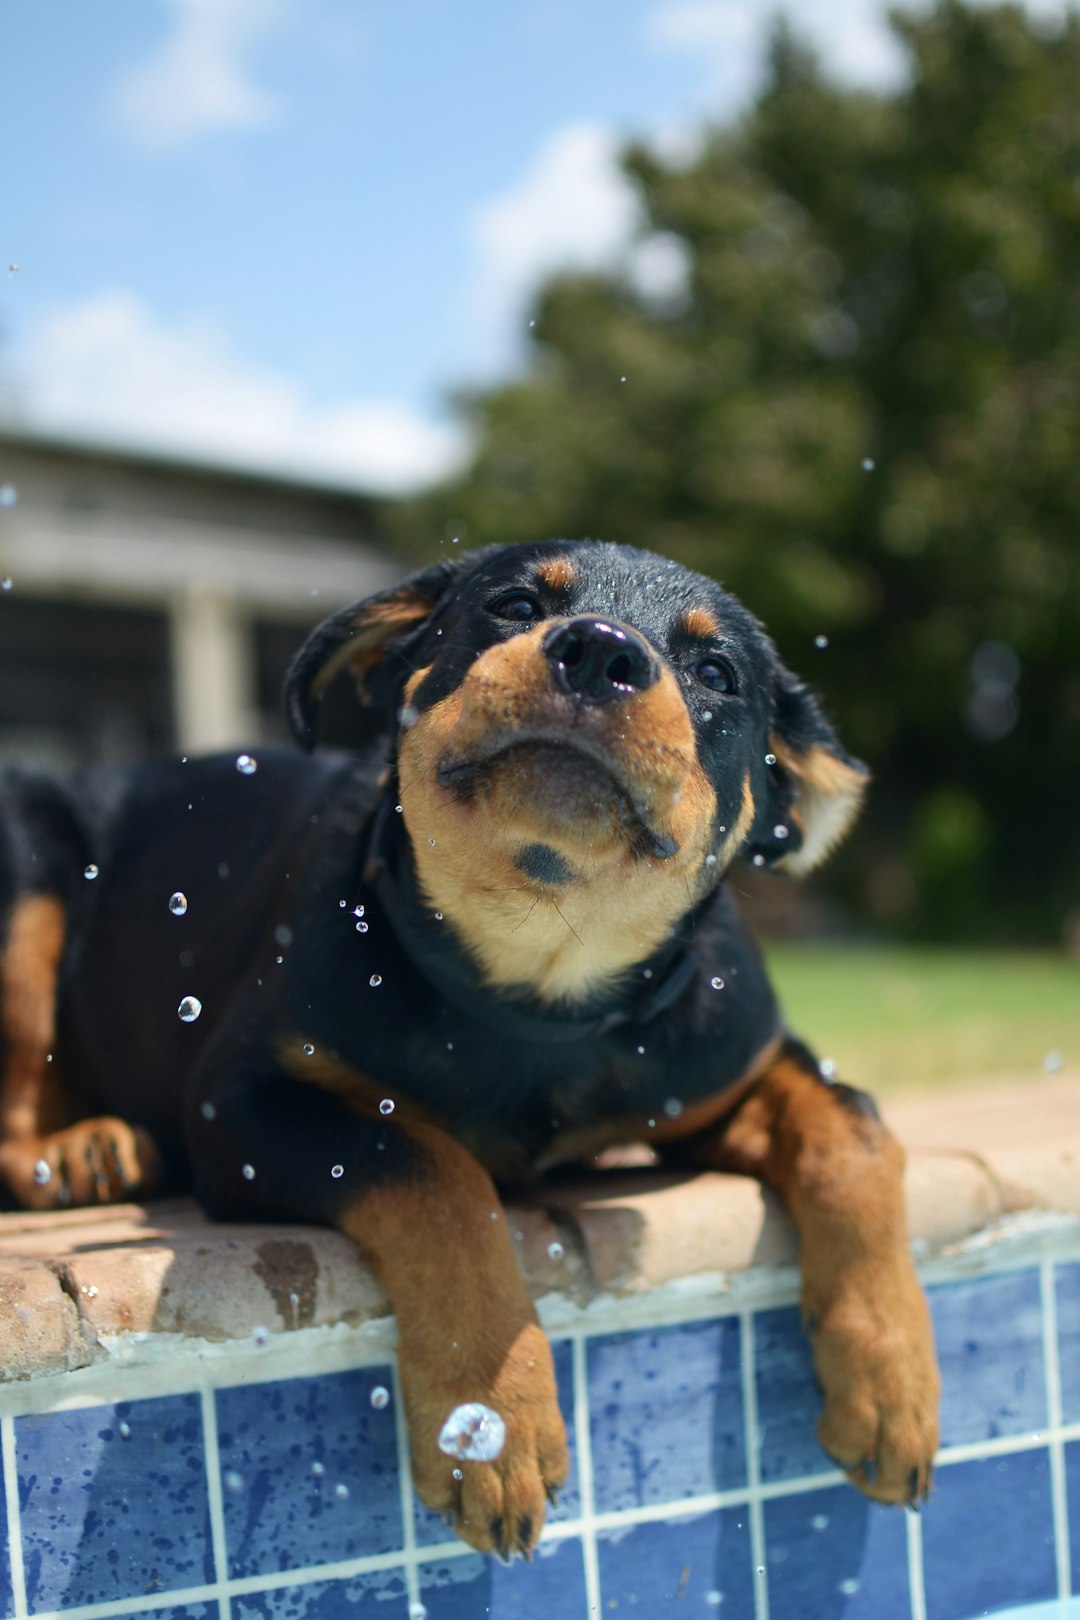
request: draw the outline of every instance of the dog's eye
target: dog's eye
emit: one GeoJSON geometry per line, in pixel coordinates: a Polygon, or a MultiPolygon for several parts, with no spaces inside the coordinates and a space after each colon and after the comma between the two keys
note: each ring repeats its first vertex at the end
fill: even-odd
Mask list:
{"type": "Polygon", "coordinates": [[[694,667],[694,674],[698,681],[710,690],[719,693],[735,693],[736,685],[734,671],[726,661],[715,656],[710,656],[699,661],[694,667]]]}
{"type": "Polygon", "coordinates": [[[493,615],[502,619],[518,623],[532,622],[543,618],[543,611],[541,605],[530,593],[523,591],[513,591],[502,596],[489,604],[489,610],[493,615]]]}

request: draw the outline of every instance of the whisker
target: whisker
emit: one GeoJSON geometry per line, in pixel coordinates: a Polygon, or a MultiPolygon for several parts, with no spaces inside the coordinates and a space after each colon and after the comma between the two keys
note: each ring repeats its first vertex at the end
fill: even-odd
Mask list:
{"type": "Polygon", "coordinates": [[[566,917],[557,903],[553,898],[552,903],[555,910],[578,942],[584,948],[584,943],[580,936],[566,917]]]}
{"type": "Polygon", "coordinates": [[[536,897],[525,915],[514,928],[510,930],[511,934],[515,933],[528,921],[539,902],[539,897],[536,897]]]}

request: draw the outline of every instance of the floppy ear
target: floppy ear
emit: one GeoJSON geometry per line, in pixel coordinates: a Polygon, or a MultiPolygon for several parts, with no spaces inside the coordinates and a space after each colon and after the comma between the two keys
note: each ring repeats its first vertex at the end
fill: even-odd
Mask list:
{"type": "Polygon", "coordinates": [[[810,690],[784,667],[779,665],[774,690],[774,723],[770,735],[770,752],[776,762],[767,768],[768,787],[763,811],[759,811],[749,839],[750,850],[793,875],[801,875],[817,867],[843,838],[858,812],[869,780],[869,771],[863,763],[846,752],[810,690]],[[787,828],[787,835],[776,836],[776,828],[787,828]]]}
{"type": "Polygon", "coordinates": [[[446,559],[413,574],[391,587],[343,609],[317,626],[295,657],[287,674],[284,693],[285,712],[292,732],[299,745],[309,752],[317,740],[317,705],[336,676],[349,664],[355,677],[361,703],[371,704],[392,698],[392,685],[380,680],[395,655],[407,655],[408,648],[463,570],[464,562],[446,559]]]}

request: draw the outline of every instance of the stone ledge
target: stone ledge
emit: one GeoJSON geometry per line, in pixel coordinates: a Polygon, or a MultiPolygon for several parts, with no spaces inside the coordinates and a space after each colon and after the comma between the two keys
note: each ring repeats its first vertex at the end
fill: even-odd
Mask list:
{"type": "MultiPolygon", "coordinates": [[[[115,1335],[168,1333],[214,1342],[315,1326],[357,1323],[390,1314],[387,1298],[352,1243],[335,1232],[314,1228],[209,1223],[189,1201],[0,1217],[0,1379],[22,1379],[72,1370],[99,1359],[115,1335]]],[[[797,1254],[793,1230],[777,1200],[750,1180],[713,1173],[686,1177],[643,1168],[612,1170],[545,1188],[542,1202],[509,1206],[507,1219],[531,1294],[561,1293],[577,1305],[604,1295],[640,1295],[680,1278],[790,1266],[797,1254]]],[[[911,1238],[922,1254],[933,1254],[1022,1209],[1080,1214],[1080,1075],[1079,1071],[1064,1077],[986,1087],[942,1099],[896,1103],[886,1116],[909,1150],[906,1188],[911,1238]]]]}

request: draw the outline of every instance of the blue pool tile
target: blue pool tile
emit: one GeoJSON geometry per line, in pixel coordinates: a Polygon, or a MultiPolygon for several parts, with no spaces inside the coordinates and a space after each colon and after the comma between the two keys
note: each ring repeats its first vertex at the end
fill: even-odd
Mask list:
{"type": "MultiPolygon", "coordinates": [[[[574,1417],[572,1346],[566,1339],[551,1342],[557,1382],[560,1409],[566,1429],[570,1461],[570,1469],[566,1486],[560,1493],[558,1507],[548,1508],[547,1523],[565,1522],[577,1517],[580,1511],[580,1499],[577,1475],[574,1417]]],[[[415,1498],[414,1519],[416,1543],[421,1547],[452,1540],[454,1534],[440,1516],[415,1498]]]]}
{"type": "Polygon", "coordinates": [[[1031,1269],[933,1287],[928,1292],[943,1383],[941,1417],[943,1445],[961,1444],[1044,1429],[1047,1421],[1039,1274],[1031,1269]]]}
{"type": "MultiPolygon", "coordinates": [[[[1056,1290],[1063,1421],[1069,1423],[1080,1421],[1080,1263],[1060,1264],[1056,1267],[1056,1290]]],[[[1075,1510],[1080,1514],[1080,1502],[1075,1510]]]]}
{"type": "Polygon", "coordinates": [[[320,1581],[231,1597],[232,1620],[408,1620],[408,1605],[404,1573],[400,1570],[388,1570],[332,1581],[320,1581]]]}
{"type": "Polygon", "coordinates": [[[838,1486],[766,1502],[764,1509],[769,1610],[770,1620],[911,1620],[905,1518],[902,1512],[873,1504],[849,1486],[838,1486]]]}
{"type": "Polygon", "coordinates": [[[182,1589],[213,1580],[200,1403],[196,1395],[177,1395],[17,1418],[15,1427],[27,1600],[31,1612],[182,1589]]]}
{"type": "Polygon", "coordinates": [[[754,1620],[753,1574],[747,1513],[741,1509],[728,1509],[599,1532],[597,1539],[602,1613],[637,1614],[644,1620],[669,1613],[677,1620],[754,1620]]]}
{"type": "Polygon", "coordinates": [[[447,1558],[419,1566],[420,1594],[429,1620],[572,1620],[587,1620],[583,1556],[579,1539],[541,1542],[530,1565],[519,1559],[509,1565],[478,1555],[447,1558]]]}
{"type": "Polygon", "coordinates": [[[371,1392],[378,1386],[392,1387],[389,1367],[380,1367],[318,1377],[240,1386],[216,1392],[229,1574],[234,1577],[270,1573],[399,1549],[403,1541],[392,1403],[379,1411],[371,1406],[371,1392]]]}
{"type": "Polygon", "coordinates": [[[754,1321],[755,1368],[758,1409],[759,1462],[762,1481],[773,1482],[821,1472],[835,1467],[816,1440],[815,1427],[822,1405],[822,1396],[815,1378],[809,1342],[796,1307],[755,1312],[754,1321]]]}
{"type": "Polygon", "coordinates": [[[13,1612],[14,1606],[10,1574],[10,1566],[7,1536],[7,1520],[6,1499],[2,1478],[0,1478],[0,1613],[6,1620],[13,1612]]]}
{"type": "Polygon", "coordinates": [[[1057,1592],[1048,1452],[1039,1449],[940,1467],[936,1474],[934,1495],[923,1514],[923,1548],[928,1620],[963,1620],[995,1610],[1051,1598],[1057,1592]]]}
{"type": "Polygon", "coordinates": [[[1072,1590],[1080,1596],[1080,1441],[1074,1441],[1064,1447],[1067,1506],[1071,1553],[1072,1590]]]}
{"type": "Polygon", "coordinates": [[[197,1602],[161,1609],[125,1611],[121,1620],[218,1620],[219,1608],[217,1602],[197,1602]]]}
{"type": "Polygon", "coordinates": [[[746,1471],[740,1374],[739,1320],[731,1317],[655,1330],[608,1335],[589,1340],[587,1350],[595,1500],[598,1512],[673,1501],[745,1484],[746,1471]]]}

